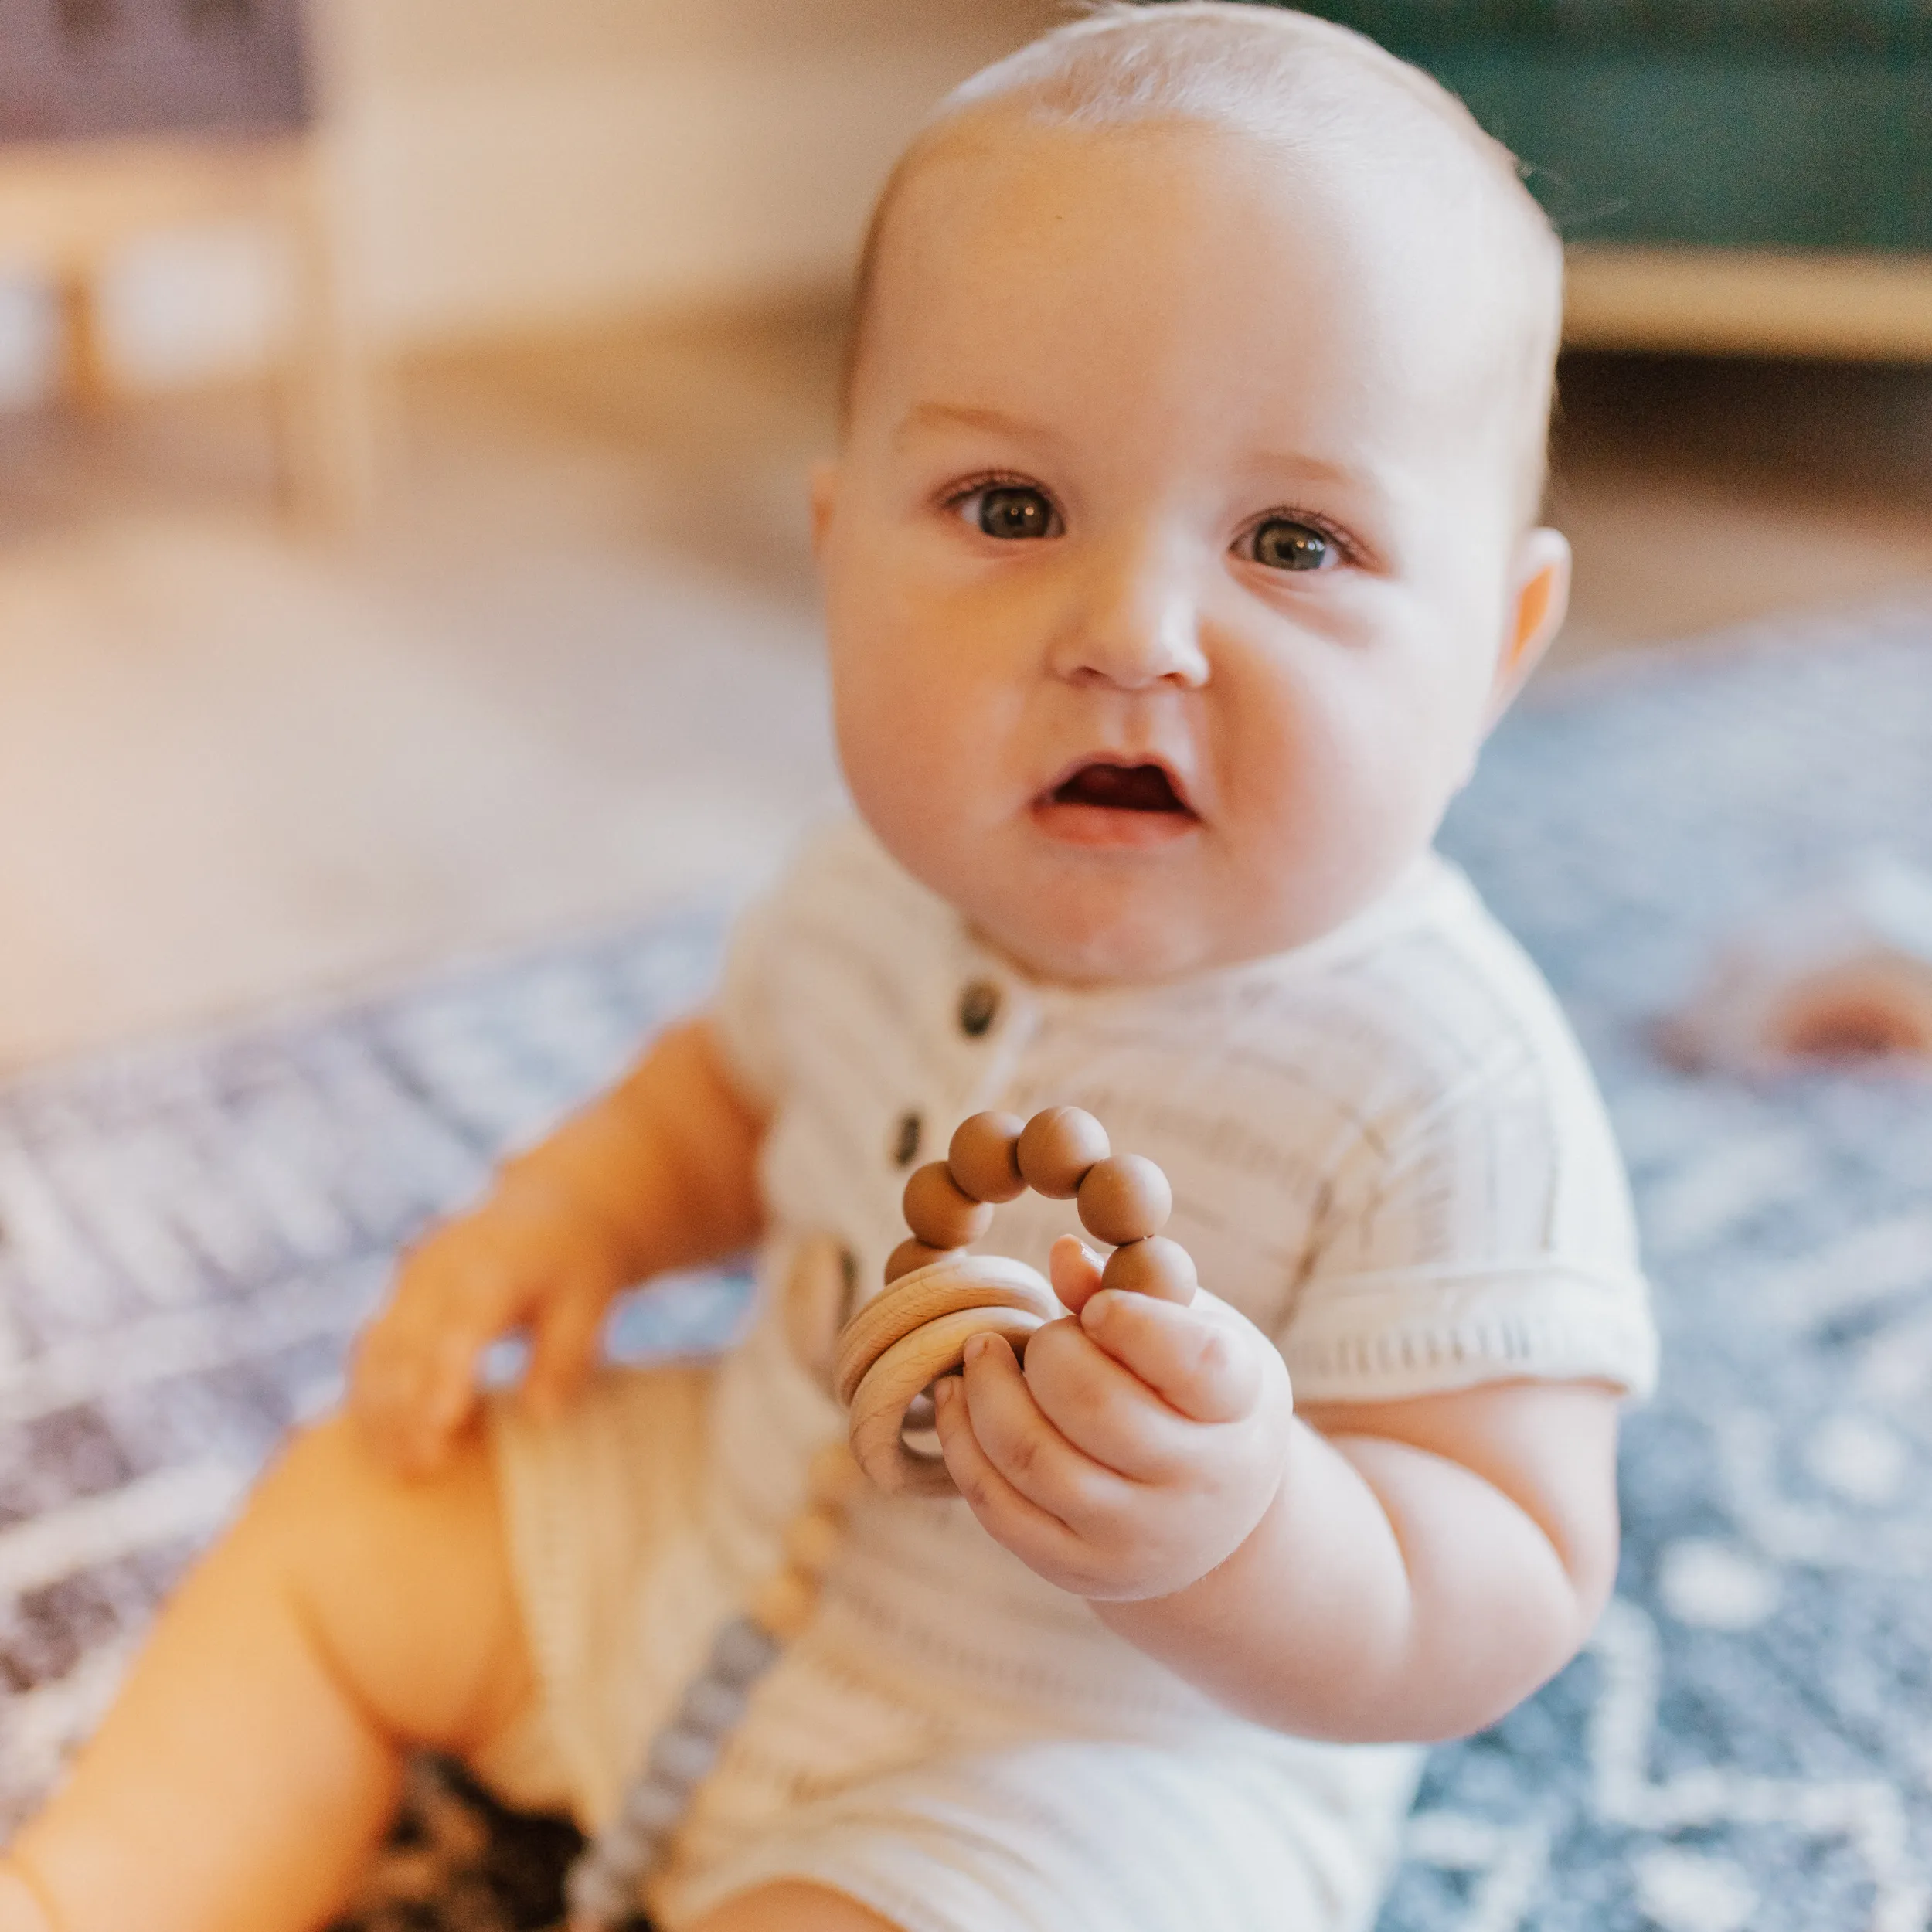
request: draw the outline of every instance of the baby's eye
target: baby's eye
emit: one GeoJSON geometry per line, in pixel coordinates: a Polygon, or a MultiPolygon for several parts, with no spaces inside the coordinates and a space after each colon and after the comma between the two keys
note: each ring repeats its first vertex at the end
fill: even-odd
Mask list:
{"type": "Polygon", "coordinates": [[[1283,518],[1269,518],[1254,528],[1240,547],[1253,560],[1273,570],[1301,572],[1321,570],[1332,566],[1338,560],[1338,546],[1325,532],[1308,524],[1283,518]]]}
{"type": "Polygon", "coordinates": [[[1063,533],[1058,509],[1043,491],[1029,485],[1000,484],[981,487],[956,501],[955,508],[962,516],[988,537],[1005,540],[1021,540],[1054,537],[1063,533]]]}

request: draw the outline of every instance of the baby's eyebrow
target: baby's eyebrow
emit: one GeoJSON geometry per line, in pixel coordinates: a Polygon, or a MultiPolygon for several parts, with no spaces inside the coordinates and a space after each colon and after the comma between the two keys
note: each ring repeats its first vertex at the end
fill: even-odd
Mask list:
{"type": "Polygon", "coordinates": [[[1377,480],[1373,471],[1359,466],[1300,453],[1266,451],[1257,453],[1250,460],[1251,470],[1257,478],[1274,482],[1286,478],[1298,483],[1358,491],[1372,488],[1377,480]]]}
{"type": "Polygon", "coordinates": [[[894,442],[902,444],[924,432],[951,428],[966,428],[1036,443],[1057,444],[1065,440],[1052,429],[992,408],[979,406],[928,402],[915,405],[902,420],[894,434],[894,442]]]}

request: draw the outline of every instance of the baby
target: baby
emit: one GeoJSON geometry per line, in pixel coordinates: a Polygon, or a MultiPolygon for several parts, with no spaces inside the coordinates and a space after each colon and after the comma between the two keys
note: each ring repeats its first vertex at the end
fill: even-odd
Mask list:
{"type": "Polygon", "coordinates": [[[338,1909],[390,1812],[408,1747],[459,1753],[505,1796],[604,1825],[713,1641],[772,1569],[815,1459],[845,1428],[794,1281],[827,1271],[866,1295],[903,1233],[900,1189],[968,1113],[1076,1104],[1166,1169],[1204,1291],[1191,1306],[1103,1290],[1066,1205],[1029,1196],[1000,1209],[983,1247],[1046,1267],[1068,1313],[1015,1355],[988,1337],[935,1394],[938,1437],[963,1500],[860,1493],[815,1614],[763,1679],[648,1884],[648,1910],[677,1932],[1344,1932],[1372,1917],[1426,1741],[1488,1723],[1573,1655],[1612,1584],[1617,1406],[1652,1376],[1654,1345],[1618,1163],[1587,1072],[1544,986],[1430,844],[1444,808],[1563,614],[1566,546],[1536,522],[1559,321],[1560,250],[1509,159],[1436,85],[1348,32],[1271,8],[1181,3],[1100,11],[1002,62],[944,103],[891,179],[867,249],[840,449],[814,486],[839,746],[859,818],[816,839],[736,934],[714,1005],[659,1038],[623,1083],[505,1169],[488,1200],[417,1248],[357,1359],[352,1416],[301,1437],[179,1594],[73,1778],[0,1868],[5,1932],[295,1932],[338,1909]],[[759,1243],[764,1291],[749,1335],[719,1365],[587,1376],[603,1315],[625,1284],[759,1243]],[[475,1421],[478,1352],[512,1326],[534,1342],[525,1387],[475,1421]]]}

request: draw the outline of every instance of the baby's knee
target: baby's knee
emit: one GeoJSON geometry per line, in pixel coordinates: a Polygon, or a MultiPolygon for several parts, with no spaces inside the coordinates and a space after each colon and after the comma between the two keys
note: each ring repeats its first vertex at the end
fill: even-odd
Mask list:
{"type": "Polygon", "coordinates": [[[489,1734],[526,1702],[534,1689],[488,1447],[479,1434],[464,1438],[447,1465],[420,1479],[396,1473],[377,1454],[352,1417],[336,1415],[294,1435],[260,1485],[236,1535],[264,1548],[333,1663],[357,1685],[359,1696],[413,1740],[459,1750],[489,1734]]]}
{"type": "Polygon", "coordinates": [[[383,1482],[386,1474],[359,1439],[359,1426],[344,1411],[294,1429],[282,1444],[257,1488],[255,1500],[257,1506],[303,1512],[351,1505],[358,1493],[383,1482]]]}
{"type": "MultiPolygon", "coordinates": [[[[440,1476],[413,1478],[393,1468],[376,1448],[362,1424],[347,1410],[339,1410],[291,1431],[269,1472],[270,1480],[298,1487],[317,1485],[325,1495],[360,1488],[378,1492],[395,1488],[434,1487],[440,1476]]],[[[460,1467],[478,1446],[473,1437],[464,1437],[450,1468],[460,1467]]]]}
{"type": "Polygon", "coordinates": [[[461,1577],[466,1594],[481,1583],[507,1580],[508,1566],[492,1461],[480,1432],[461,1438],[445,1465],[430,1475],[417,1477],[397,1471],[379,1454],[354,1417],[340,1413],[293,1433],[259,1485],[248,1512],[285,1542],[298,1567],[325,1582],[338,1579],[387,1586],[383,1594],[412,1596],[416,1582],[461,1577]]]}
{"type": "Polygon", "coordinates": [[[485,1442],[478,1434],[461,1438],[444,1468],[426,1477],[399,1472],[381,1456],[353,1416],[339,1412],[293,1431],[267,1468],[252,1497],[249,1514],[272,1528],[294,1527],[301,1549],[332,1547],[335,1560],[352,1564],[393,1553],[382,1546],[420,1536],[440,1546],[452,1536],[490,1538],[496,1515],[495,1475],[485,1442]]]}

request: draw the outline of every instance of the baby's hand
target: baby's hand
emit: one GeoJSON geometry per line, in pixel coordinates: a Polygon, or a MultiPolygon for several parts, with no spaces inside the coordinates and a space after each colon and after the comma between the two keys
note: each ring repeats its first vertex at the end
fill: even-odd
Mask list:
{"type": "Polygon", "coordinates": [[[1028,1341],[1023,1372],[1005,1340],[981,1335],[968,1345],[964,1378],[946,1377],[937,1389],[938,1429],[948,1470],[980,1522],[995,1539],[1049,1581],[1083,1597],[1122,1600],[1168,1595],[1196,1581],[1232,1554],[1260,1522],[1281,1481],[1294,1405],[1280,1353],[1242,1315],[1203,1291],[1189,1305],[1100,1289],[1095,1259],[1070,1236],[1055,1246],[1053,1287],[1074,1315],[1041,1328],[1028,1341]]]}
{"type": "Polygon", "coordinates": [[[594,1355],[604,1314],[627,1274],[611,1235],[572,1201],[526,1175],[511,1177],[481,1207],[437,1229],[406,1255],[390,1301],[359,1340],[352,1368],[349,1404],[386,1459],[406,1474],[427,1474],[439,1466],[476,1406],[478,1359],[489,1344],[512,1328],[528,1328],[532,1346],[521,1396],[536,1413],[550,1413],[583,1379],[594,1355]]]}

